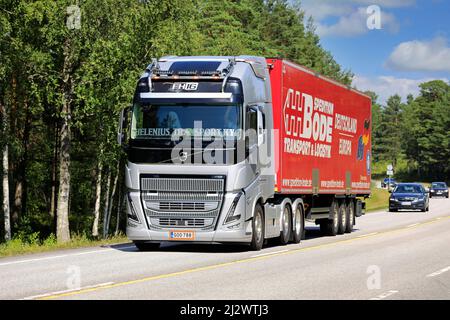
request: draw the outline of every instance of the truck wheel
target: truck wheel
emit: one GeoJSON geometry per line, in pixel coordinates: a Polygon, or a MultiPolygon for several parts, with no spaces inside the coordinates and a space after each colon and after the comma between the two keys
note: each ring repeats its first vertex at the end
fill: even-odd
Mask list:
{"type": "Polygon", "coordinates": [[[255,209],[254,215],[252,221],[252,237],[251,246],[250,244],[251,249],[255,251],[259,251],[262,249],[264,242],[264,223],[263,210],[260,204],[256,204],[255,209]]]}
{"type": "Polygon", "coordinates": [[[292,213],[291,206],[287,204],[284,208],[281,219],[281,230],[279,238],[280,245],[284,245],[288,244],[290,239],[292,227],[292,213]]]}
{"type": "Polygon", "coordinates": [[[353,230],[354,220],[355,214],[354,209],[355,211],[353,200],[349,200],[346,207],[347,222],[345,232],[347,233],[351,233],[353,230]]]}
{"type": "Polygon", "coordinates": [[[300,243],[303,238],[304,234],[304,218],[303,211],[301,207],[301,205],[299,205],[296,210],[295,213],[295,229],[293,232],[293,240],[296,244],[300,243]]]}
{"type": "Polygon", "coordinates": [[[344,234],[347,226],[347,213],[345,200],[341,200],[339,206],[339,227],[338,234],[344,234]]]}
{"type": "Polygon", "coordinates": [[[325,230],[326,228],[326,234],[329,236],[336,236],[338,233],[339,229],[340,213],[339,206],[337,200],[334,200],[330,208],[330,211],[332,218],[327,220],[325,230]]]}
{"type": "Polygon", "coordinates": [[[133,241],[134,245],[136,246],[139,251],[151,251],[159,249],[160,245],[160,243],[152,243],[140,241],[133,241]]]}

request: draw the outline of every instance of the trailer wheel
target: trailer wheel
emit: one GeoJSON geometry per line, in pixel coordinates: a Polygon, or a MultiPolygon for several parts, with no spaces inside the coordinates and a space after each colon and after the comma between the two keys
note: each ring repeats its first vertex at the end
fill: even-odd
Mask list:
{"type": "Polygon", "coordinates": [[[255,251],[259,251],[262,249],[264,242],[264,228],[265,230],[264,221],[263,210],[260,204],[256,204],[254,211],[254,215],[252,221],[252,240],[250,245],[251,249],[255,251]]]}
{"type": "Polygon", "coordinates": [[[347,213],[345,200],[341,200],[339,204],[339,227],[338,234],[340,235],[344,234],[347,226],[347,213]]]}
{"type": "Polygon", "coordinates": [[[293,240],[296,244],[300,243],[304,236],[304,216],[303,211],[301,205],[298,205],[295,212],[295,230],[293,230],[293,240]]]}
{"type": "Polygon", "coordinates": [[[286,205],[284,208],[281,221],[281,230],[279,238],[279,242],[283,245],[284,245],[288,244],[291,236],[292,224],[292,210],[290,205],[286,205]]]}
{"type": "Polygon", "coordinates": [[[347,223],[345,232],[347,233],[351,233],[353,230],[354,221],[355,213],[354,203],[353,200],[349,200],[347,204],[346,212],[347,218],[347,223]]]}
{"type": "Polygon", "coordinates": [[[321,229],[325,231],[325,233],[329,236],[335,236],[337,235],[339,231],[340,213],[338,201],[335,199],[332,204],[330,208],[330,213],[333,219],[329,219],[324,222],[324,226],[321,225],[321,229]]]}
{"type": "Polygon", "coordinates": [[[151,251],[156,250],[160,248],[160,243],[152,243],[140,241],[133,241],[134,245],[136,246],[139,251],[151,251]]]}

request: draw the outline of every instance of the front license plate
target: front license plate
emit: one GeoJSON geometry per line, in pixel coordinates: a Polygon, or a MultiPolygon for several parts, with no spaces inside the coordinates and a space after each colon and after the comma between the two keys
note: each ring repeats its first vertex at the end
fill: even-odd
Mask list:
{"type": "Polygon", "coordinates": [[[402,202],[401,204],[404,206],[411,206],[412,204],[412,202],[402,202]]]}
{"type": "Polygon", "coordinates": [[[169,240],[180,241],[191,241],[195,240],[195,233],[194,231],[184,230],[176,230],[178,231],[171,230],[173,231],[169,231],[169,240]]]}

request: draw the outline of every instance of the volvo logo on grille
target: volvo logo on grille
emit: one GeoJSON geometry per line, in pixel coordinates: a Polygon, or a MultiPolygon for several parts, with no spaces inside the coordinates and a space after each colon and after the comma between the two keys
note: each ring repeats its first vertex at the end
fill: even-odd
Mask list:
{"type": "Polygon", "coordinates": [[[186,161],[188,156],[187,152],[180,152],[179,159],[183,162],[185,162],[186,161]]]}

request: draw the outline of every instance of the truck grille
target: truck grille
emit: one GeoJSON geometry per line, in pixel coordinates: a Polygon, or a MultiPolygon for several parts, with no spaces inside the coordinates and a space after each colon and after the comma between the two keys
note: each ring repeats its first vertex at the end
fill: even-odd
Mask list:
{"type": "Polygon", "coordinates": [[[174,178],[141,176],[141,196],[144,207],[144,211],[149,221],[150,227],[162,228],[169,227],[182,227],[212,229],[219,216],[224,194],[225,184],[225,177],[206,178],[202,177],[182,178],[174,178]]]}
{"type": "Polygon", "coordinates": [[[154,225],[158,225],[161,227],[185,228],[187,227],[194,228],[199,228],[211,226],[213,224],[214,220],[213,218],[201,219],[197,218],[189,219],[164,218],[151,218],[150,220],[153,226],[154,225]]]}

